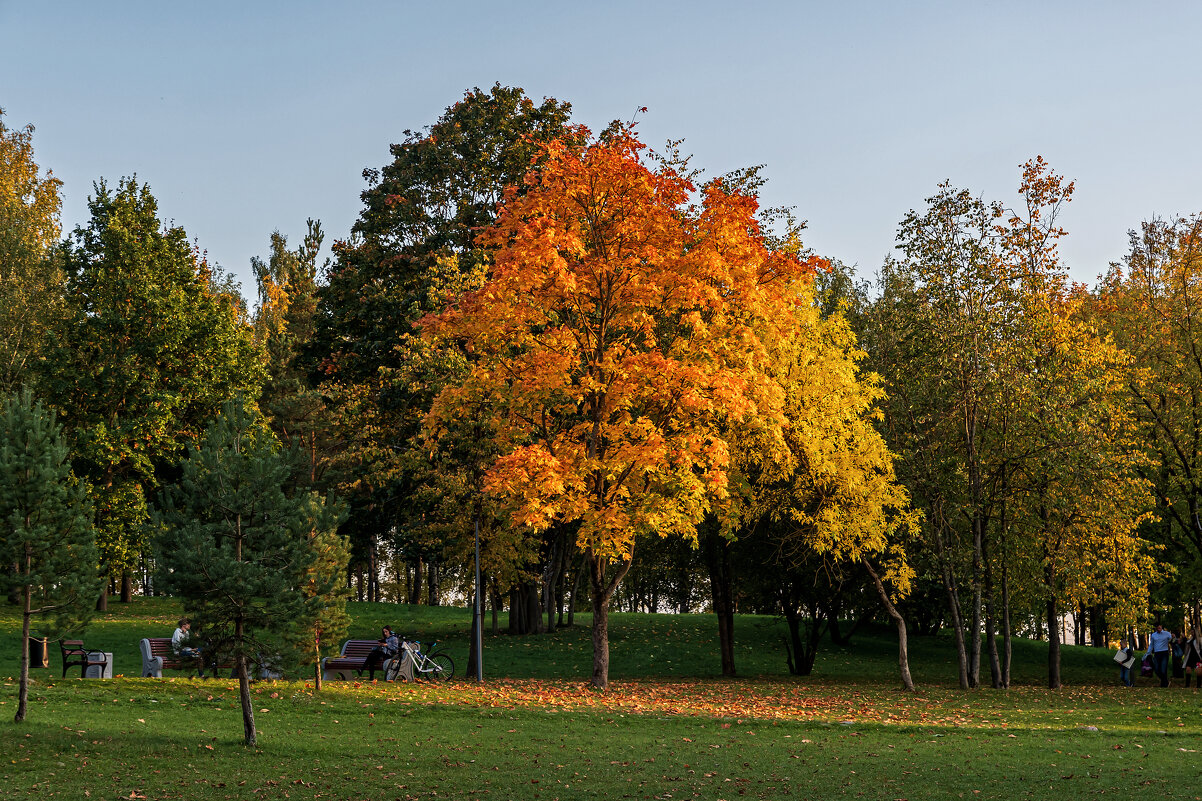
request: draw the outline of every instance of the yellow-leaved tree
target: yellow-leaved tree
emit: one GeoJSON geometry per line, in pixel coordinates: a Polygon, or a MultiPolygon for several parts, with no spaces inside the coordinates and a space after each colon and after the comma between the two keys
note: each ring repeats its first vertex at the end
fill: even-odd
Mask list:
{"type": "MultiPolygon", "coordinates": [[[[779,598],[789,631],[790,667],[801,676],[810,674],[823,627],[822,614],[798,608],[802,601],[835,592],[814,576],[862,566],[899,633],[899,672],[905,689],[914,690],[909,668],[906,623],[893,602],[908,593],[913,572],[906,559],[904,543],[918,533],[919,515],[910,509],[909,495],[896,479],[892,455],[875,425],[881,415],[878,405],[884,396],[878,376],[860,370],[863,354],[845,316],[840,311],[823,316],[814,300],[813,286],[808,283],[798,288],[805,303],[797,308],[795,332],[775,344],[771,375],[783,390],[786,422],[778,444],[753,427],[741,426],[732,439],[734,461],[740,472],[726,522],[759,569],[749,583],[766,583],[779,598]],[[809,631],[801,637],[803,618],[809,631]]],[[[714,603],[716,613],[729,616],[726,627],[718,622],[725,670],[733,654],[729,632],[733,622],[733,603],[714,603]]]]}
{"type": "Polygon", "coordinates": [[[506,504],[513,523],[538,531],[560,523],[578,524],[577,543],[585,555],[592,597],[593,685],[602,688],[609,682],[608,607],[611,595],[629,569],[637,536],[648,533],[696,539],[696,525],[727,489],[729,453],[722,426],[755,418],[768,430],[782,426],[783,392],[767,375],[771,343],[792,336],[798,284],[818,263],[769,248],[755,219],[755,199],[726,191],[715,180],[701,189],[699,203],[689,204],[695,187],[669,165],[649,164],[632,129],[614,128],[583,145],[551,142],[542,167],[528,176],[526,194],[510,192],[481,242],[496,249],[491,274],[484,286],[454,299],[446,310],[422,321],[428,336],[458,339],[474,361],[467,380],[440,393],[426,423],[434,436],[472,400],[487,396],[499,455],[485,473],[485,490],[506,504]]]}

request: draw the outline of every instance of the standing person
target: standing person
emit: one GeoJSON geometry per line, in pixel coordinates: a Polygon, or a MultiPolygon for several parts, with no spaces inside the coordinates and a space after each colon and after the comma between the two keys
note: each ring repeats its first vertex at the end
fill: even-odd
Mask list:
{"type": "Polygon", "coordinates": [[[182,659],[189,660],[197,660],[198,676],[204,679],[204,668],[201,659],[201,650],[184,644],[189,641],[191,625],[190,619],[184,618],[178,621],[177,629],[173,632],[171,646],[173,654],[182,659]]]}
{"type": "Polygon", "coordinates": [[[1184,635],[1177,631],[1173,631],[1171,648],[1172,654],[1171,660],[1172,672],[1172,677],[1179,679],[1184,677],[1183,663],[1185,640],[1184,635]]]}
{"type": "MultiPolygon", "coordinates": [[[[1119,651],[1124,657],[1123,661],[1119,661],[1120,675],[1120,680],[1124,687],[1132,687],[1134,683],[1132,669],[1136,662],[1136,657],[1133,648],[1128,644],[1125,638],[1120,641],[1119,651]]],[[[1118,654],[1116,654],[1116,662],[1118,659],[1118,654]]]]}
{"type": "Polygon", "coordinates": [[[1186,687],[1190,687],[1191,673],[1195,680],[1195,689],[1202,687],[1202,634],[1198,629],[1194,629],[1192,639],[1186,641],[1184,649],[1183,663],[1186,687]]]}
{"type": "MultiPolygon", "coordinates": [[[[393,632],[390,626],[383,626],[381,633],[381,637],[378,641],[378,645],[369,653],[365,661],[363,670],[369,670],[369,679],[374,679],[374,673],[376,669],[381,669],[386,661],[396,656],[399,650],[399,639],[393,632]]],[[[362,676],[362,669],[358,674],[362,676]]]]}
{"type": "Polygon", "coordinates": [[[1149,642],[1145,656],[1153,656],[1153,668],[1156,674],[1160,679],[1160,687],[1169,687],[1169,663],[1172,651],[1172,634],[1164,629],[1163,624],[1157,623],[1154,631],[1150,633],[1148,638],[1149,642]]]}

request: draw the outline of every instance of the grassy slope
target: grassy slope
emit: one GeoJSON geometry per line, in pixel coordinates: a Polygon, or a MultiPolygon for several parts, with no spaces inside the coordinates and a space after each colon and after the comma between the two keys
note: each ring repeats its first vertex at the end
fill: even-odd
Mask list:
{"type": "MultiPolygon", "coordinates": [[[[0,796],[123,798],[427,798],[799,797],[936,798],[953,794],[976,798],[1083,797],[1104,793],[1150,791],[1158,797],[1198,797],[1193,777],[1202,741],[1199,695],[1176,688],[1116,688],[1108,650],[1066,648],[1065,691],[1040,690],[1046,648],[1038,643],[1016,643],[1016,690],[963,693],[953,687],[951,642],[940,639],[912,643],[918,696],[896,693],[895,646],[884,629],[857,635],[850,649],[826,647],[810,679],[785,676],[779,623],[769,618],[741,618],[738,623],[740,681],[718,679],[712,617],[617,615],[612,618],[614,687],[602,696],[584,687],[590,656],[585,625],[544,637],[486,639],[487,686],[456,682],[446,686],[339,683],[317,697],[301,682],[256,684],[260,750],[251,754],[241,747],[236,687],[229,681],[115,679],[111,681],[58,680],[59,669],[37,671],[28,723],[9,724],[16,684],[6,679],[0,697],[0,796]]],[[[115,652],[118,673],[137,675],[136,639],[169,634],[178,613],[169,601],[148,598],[98,619],[86,636],[89,646],[115,652]]],[[[355,604],[352,636],[371,636],[384,621],[425,639],[447,640],[461,671],[466,657],[467,615],[464,611],[355,604]]],[[[15,674],[18,622],[11,607],[0,606],[0,678],[15,674]]]]}

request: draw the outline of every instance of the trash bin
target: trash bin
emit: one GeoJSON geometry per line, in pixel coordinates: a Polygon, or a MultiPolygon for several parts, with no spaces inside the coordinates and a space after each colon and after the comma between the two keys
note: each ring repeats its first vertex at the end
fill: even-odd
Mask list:
{"type": "Polygon", "coordinates": [[[112,653],[106,652],[89,652],[88,656],[88,660],[91,664],[86,667],[84,674],[84,678],[112,679],[112,667],[113,657],[112,653]]]}
{"type": "Polygon", "coordinates": [[[39,638],[29,637],[29,663],[31,668],[49,668],[49,657],[46,637],[39,638]]]}

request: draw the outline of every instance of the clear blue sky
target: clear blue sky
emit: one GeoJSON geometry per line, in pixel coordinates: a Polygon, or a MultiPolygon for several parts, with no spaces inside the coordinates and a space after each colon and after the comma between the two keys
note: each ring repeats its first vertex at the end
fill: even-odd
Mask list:
{"type": "Polygon", "coordinates": [[[792,205],[810,224],[809,242],[816,251],[874,273],[892,247],[897,223],[945,178],[989,199],[1014,200],[1021,162],[1039,153],[1078,186],[1063,222],[1071,234],[1061,249],[1074,278],[1089,283],[1126,250],[1126,231],[1147,218],[1202,211],[1198,37],[1202,27],[1202,4],[1146,2],[654,2],[207,2],[0,2],[0,103],[10,127],[34,123],[37,159],[64,182],[64,230],[83,222],[93,181],[134,174],[152,186],[163,216],[179,224],[254,297],[249,259],[267,252],[270,232],[277,229],[297,243],[309,215],[321,219],[331,239],[345,237],[359,212],[363,170],[389,161],[388,145],[432,121],[466,89],[498,82],[573,103],[575,119],[596,129],[645,105],[639,132],[652,147],[676,137],[710,175],[751,164],[766,164],[768,205],[792,205]]]}

